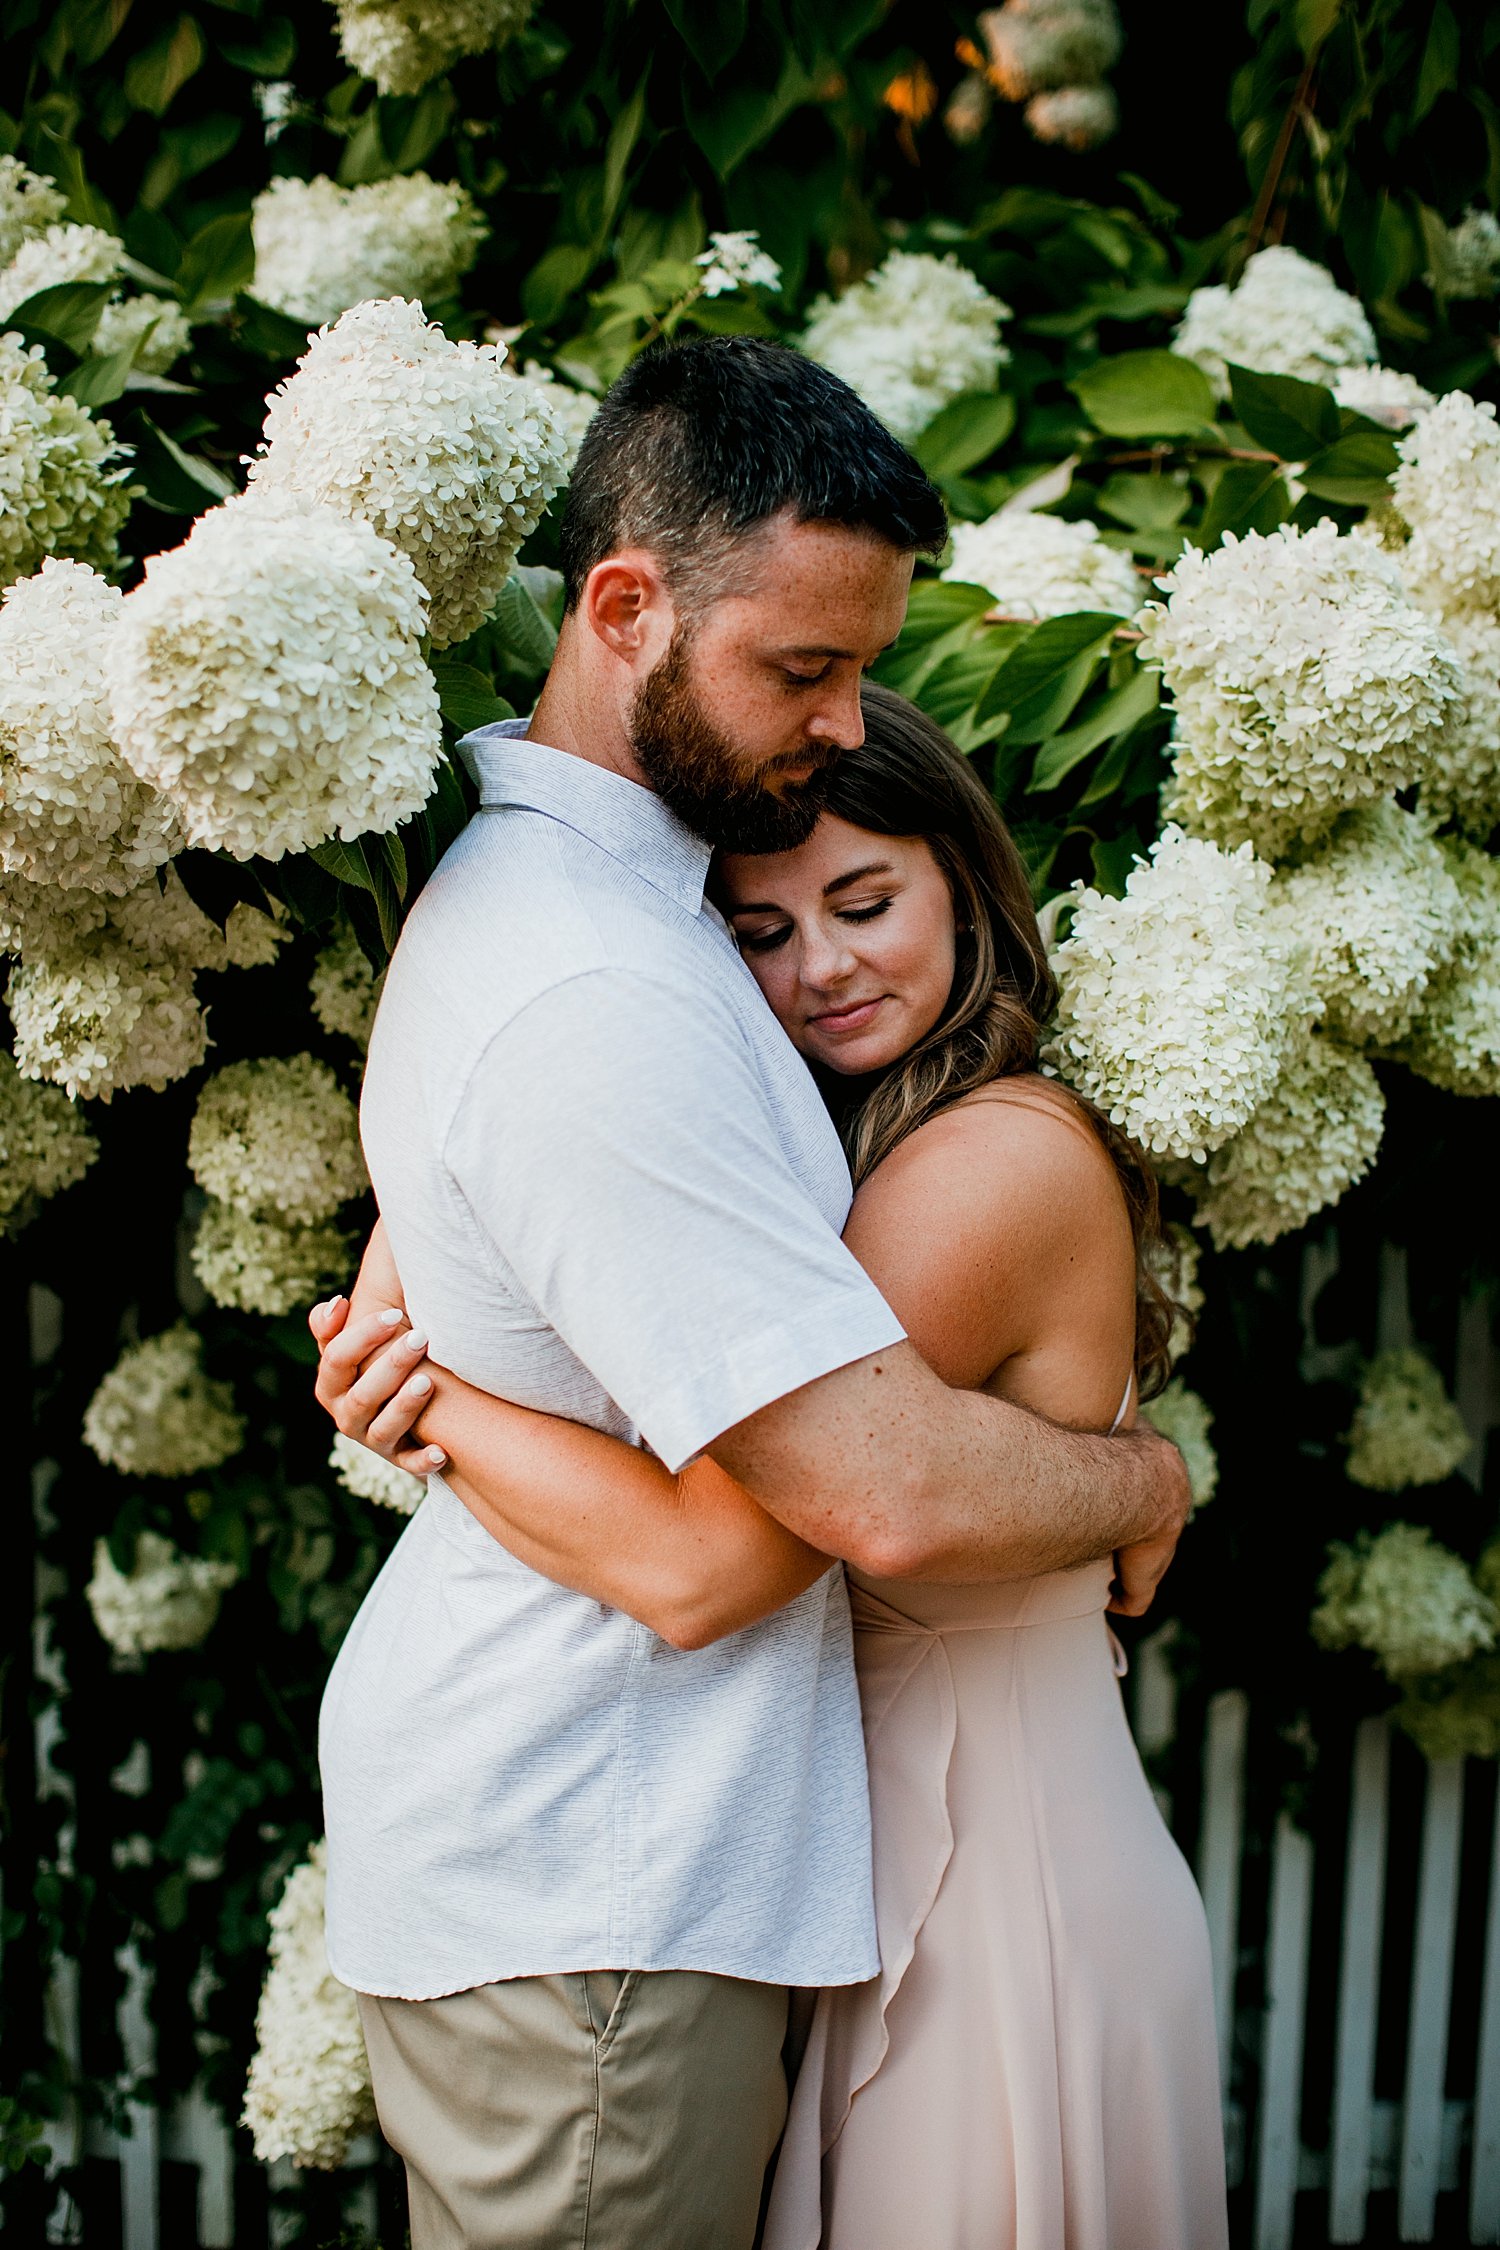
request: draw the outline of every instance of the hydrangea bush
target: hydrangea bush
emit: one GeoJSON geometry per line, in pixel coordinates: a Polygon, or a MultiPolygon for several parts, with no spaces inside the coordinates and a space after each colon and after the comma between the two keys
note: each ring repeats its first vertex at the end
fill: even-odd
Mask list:
{"type": "MultiPolygon", "coordinates": [[[[638,11],[537,12],[517,0],[338,0],[322,20],[258,17],[193,60],[192,18],[144,1],[6,45],[20,109],[0,174],[0,908],[14,1059],[0,1067],[0,1233],[46,1334],[57,1297],[65,1346],[36,1376],[41,1476],[13,1616],[14,1676],[81,1776],[62,1854],[55,1806],[22,1825],[1,2022],[55,2119],[81,2100],[66,2053],[48,2048],[41,1972],[81,1943],[90,1987],[133,1930],[150,1929],[161,2086],[240,2112],[269,1915],[279,1916],[248,2113],[261,2149],[311,2168],[292,2197],[311,2240],[337,2240],[348,2214],[317,2178],[370,2116],[356,2021],[322,1956],[315,1704],[343,1632],[422,1487],[330,1436],[309,1398],[307,1303],[348,1283],[369,1216],[352,1112],[385,957],[472,800],[457,738],[530,704],[561,622],[557,502],[601,393],[638,350],[691,332],[774,335],[838,370],[918,452],[950,506],[952,552],[918,567],[907,629],[878,669],[945,724],[1014,821],[1062,983],[1047,1058],[1146,1146],[1161,1175],[1179,1373],[1150,1411],[1183,1444],[1204,1510],[1163,1592],[1192,1696],[1247,1683],[1281,1742],[1321,1736],[1382,1701],[1424,1747],[1500,1747],[1500,1669],[1469,1360],[1453,1356],[1459,1304],[1500,1271],[1483,1197],[1500,1075],[1500,492],[1491,344],[1500,228],[1442,121],[1484,73],[1473,26],[1412,167],[1392,126],[1401,38],[1370,49],[1382,227],[1333,229],[1351,144],[1311,131],[1260,215],[1152,178],[1181,100],[1138,72],[1122,110],[1109,84],[1122,33],[1110,0],[1010,0],[955,32],[805,10],[795,54],[774,11],[665,10],[644,73],[638,11]],[[1416,1367],[1386,1360],[1392,1246],[1409,1257],[1416,1367]],[[121,1798],[136,1742],[151,1746],[145,1795],[121,1798]],[[1238,1616],[1222,1586],[1250,1568],[1261,1599],[1238,1616]]],[[[0,2193],[17,2240],[43,2239],[58,2199],[21,2179],[0,2193]]],[[[1289,1],[1259,18],[1290,87],[1305,67],[1289,1]]],[[[1240,87],[1247,144],[1276,145],[1258,80],[1240,87]]]]}

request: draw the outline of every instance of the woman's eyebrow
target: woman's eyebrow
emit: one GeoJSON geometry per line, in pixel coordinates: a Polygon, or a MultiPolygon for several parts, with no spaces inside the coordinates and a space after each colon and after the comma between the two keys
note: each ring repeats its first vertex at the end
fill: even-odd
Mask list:
{"type": "Polygon", "coordinates": [[[824,886],[823,897],[830,897],[866,878],[895,872],[891,862],[875,862],[866,864],[845,873],[824,886]]]}

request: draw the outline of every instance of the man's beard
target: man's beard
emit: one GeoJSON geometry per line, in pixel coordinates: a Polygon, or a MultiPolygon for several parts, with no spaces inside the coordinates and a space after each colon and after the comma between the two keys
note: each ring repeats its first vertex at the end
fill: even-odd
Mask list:
{"type": "Polygon", "coordinates": [[[690,679],[689,633],[679,626],[667,652],[636,693],[629,714],[630,743],[644,775],[663,802],[693,832],[719,850],[741,853],[779,852],[795,848],[809,837],[824,806],[836,747],[803,749],[751,772],[729,738],[713,724],[690,679]],[[765,785],[780,763],[802,765],[818,754],[827,759],[823,769],[775,794],[765,785]]]}

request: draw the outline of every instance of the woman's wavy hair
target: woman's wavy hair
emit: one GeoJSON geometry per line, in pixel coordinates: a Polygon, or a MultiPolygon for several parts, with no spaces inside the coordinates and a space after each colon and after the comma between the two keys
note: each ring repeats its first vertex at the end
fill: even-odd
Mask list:
{"type": "MultiPolygon", "coordinates": [[[[948,1004],[931,1031],[872,1085],[862,1084],[840,1125],[857,1184],[907,1135],[967,1094],[999,1078],[1037,1071],[1042,1028],[1053,1014],[1057,996],[1023,858],[992,798],[948,736],[911,702],[873,681],[861,688],[866,740],[858,749],[843,751],[832,769],[826,810],[870,833],[924,839],[950,883],[957,924],[956,967],[948,1004]]],[[[1139,1395],[1149,1398],[1163,1387],[1170,1369],[1168,1342],[1175,1322],[1189,1317],[1166,1293],[1155,1267],[1172,1270],[1162,1233],[1155,1175],[1142,1151],[1090,1101],[1064,1087],[1115,1165],[1128,1211],[1137,1257],[1136,1375],[1139,1395]]]]}

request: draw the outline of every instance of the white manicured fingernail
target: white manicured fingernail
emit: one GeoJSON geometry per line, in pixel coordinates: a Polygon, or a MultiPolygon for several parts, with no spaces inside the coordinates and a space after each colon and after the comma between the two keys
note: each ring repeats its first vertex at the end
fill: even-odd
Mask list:
{"type": "Polygon", "coordinates": [[[403,1345],[411,1352],[418,1354],[426,1350],[428,1341],[425,1332],[413,1329],[402,1340],[403,1345]]]}
{"type": "Polygon", "coordinates": [[[380,1312],[379,1319],[382,1324],[389,1327],[393,1327],[399,1324],[405,1316],[401,1308],[397,1307],[389,1307],[380,1312]]]}
{"type": "Polygon", "coordinates": [[[432,1388],[432,1383],[430,1378],[424,1375],[418,1375],[412,1379],[410,1387],[413,1392],[420,1395],[429,1392],[432,1388]]]}

